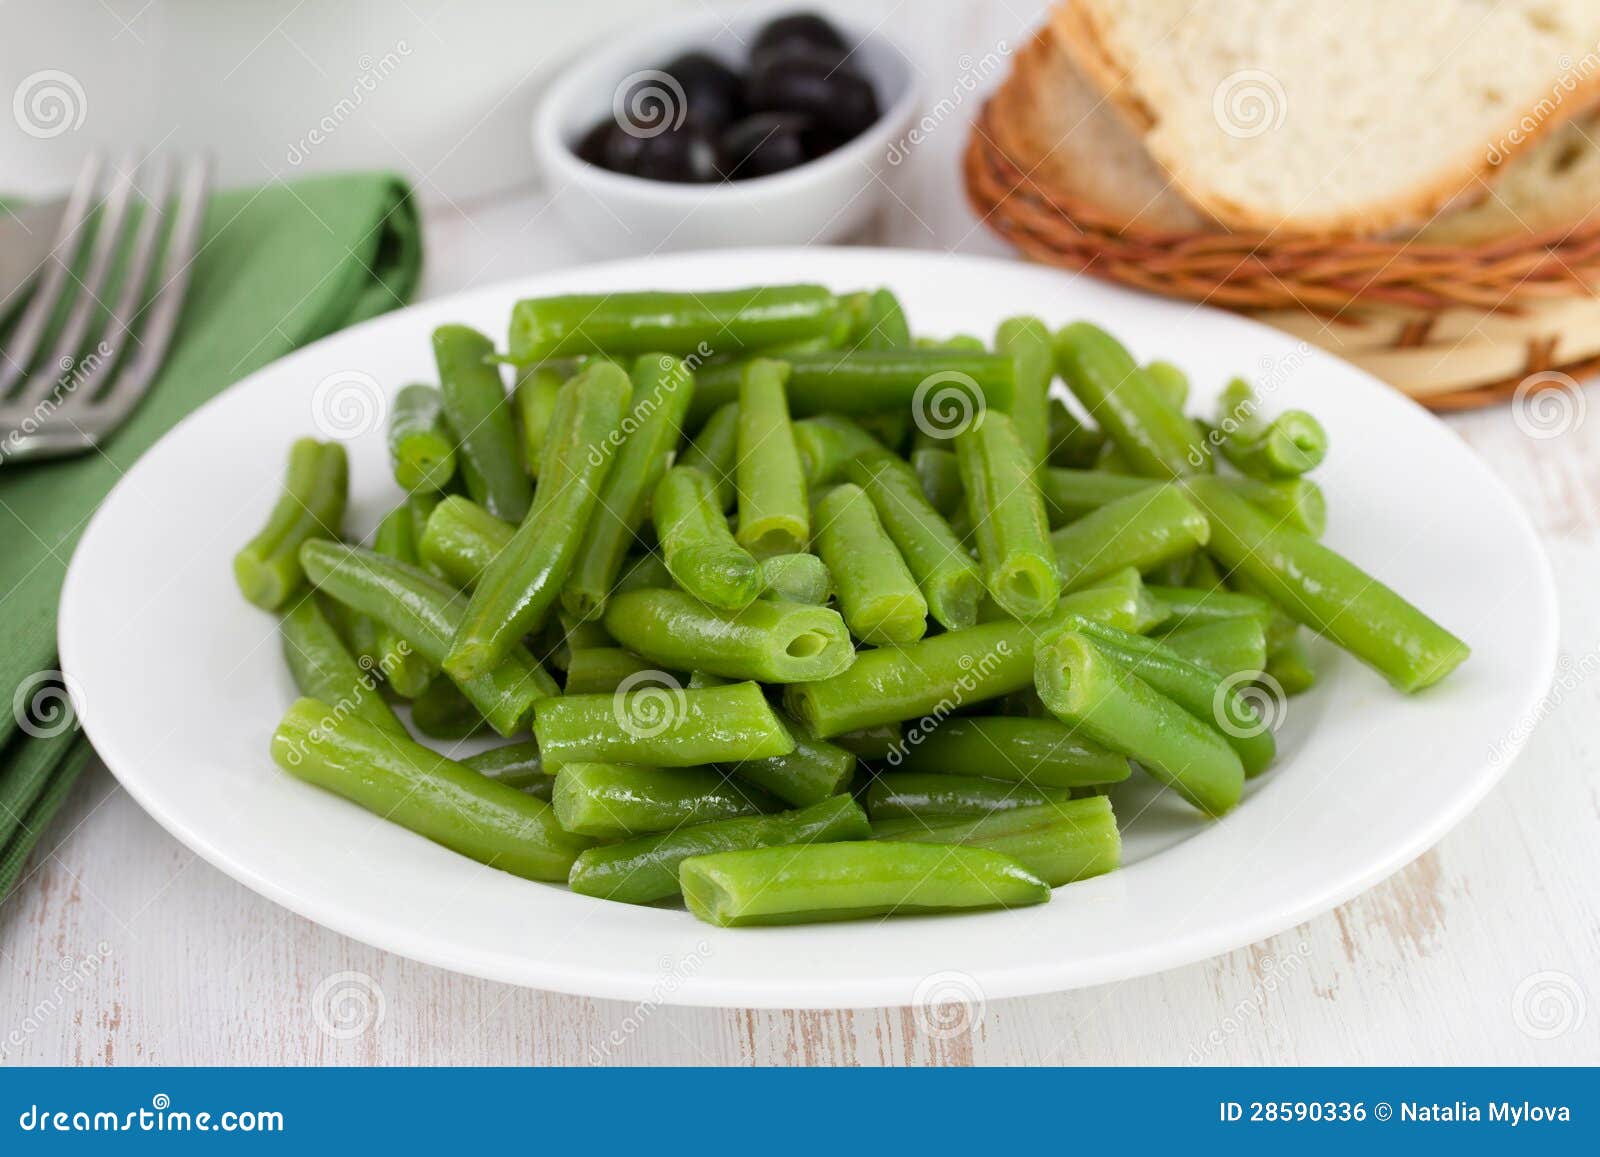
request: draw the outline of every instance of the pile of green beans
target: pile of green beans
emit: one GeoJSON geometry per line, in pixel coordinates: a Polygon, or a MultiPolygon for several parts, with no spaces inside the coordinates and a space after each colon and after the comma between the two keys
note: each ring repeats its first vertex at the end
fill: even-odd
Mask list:
{"type": "Polygon", "coordinates": [[[283,654],[298,694],[271,738],[271,756],[285,771],[481,863],[612,903],[677,904],[716,926],[758,926],[1027,905],[1119,867],[1118,784],[1151,776],[1184,819],[1200,824],[1234,809],[1275,761],[1284,699],[1315,686],[1313,635],[1346,649],[1408,694],[1431,686],[1467,658],[1467,644],[1325,544],[1326,498],[1309,474],[1328,454],[1327,432],[1300,409],[1268,415],[1248,382],[1229,382],[1204,420],[1186,415],[1192,383],[1175,363],[1140,360],[1093,323],[1003,318],[992,340],[915,336],[894,293],[782,285],[686,294],[658,291],[563,296],[518,302],[503,356],[488,336],[451,324],[433,334],[438,383],[404,383],[392,404],[387,457],[399,493],[367,541],[346,537],[350,471],[343,446],[304,438],[292,445],[281,495],[233,565],[243,597],[277,618],[283,654]]]}

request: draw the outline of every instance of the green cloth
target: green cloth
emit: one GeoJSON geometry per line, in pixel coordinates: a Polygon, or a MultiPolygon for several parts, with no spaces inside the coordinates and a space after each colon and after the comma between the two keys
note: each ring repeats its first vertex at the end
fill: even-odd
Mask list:
{"type": "MultiPolygon", "coordinates": [[[[370,174],[327,177],[217,194],[211,200],[183,314],[165,362],[143,403],[100,452],[54,462],[0,464],[0,693],[31,698],[43,673],[56,671],[56,609],[67,564],[87,519],[129,466],[180,419],[234,382],[300,346],[406,303],[416,286],[421,266],[419,223],[406,185],[395,176],[370,174]]],[[[87,760],[89,747],[80,730],[45,719],[25,730],[15,711],[0,710],[0,901],[10,893],[31,853],[87,760]]]]}

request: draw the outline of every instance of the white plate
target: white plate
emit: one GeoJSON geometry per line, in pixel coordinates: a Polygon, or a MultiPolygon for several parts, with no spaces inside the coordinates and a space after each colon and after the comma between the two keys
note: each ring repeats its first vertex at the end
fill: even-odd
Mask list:
{"type": "Polygon", "coordinates": [[[260,371],[189,417],[136,464],[92,519],[66,577],[59,644],[91,740],[130,794],[183,843],[251,888],[337,931],[422,961],[502,981],[613,998],[724,1006],[825,1007],[910,1004],[949,990],[998,998],[1105,982],[1184,964],[1267,936],[1332,907],[1390,874],[1429,847],[1490,789],[1527,733],[1555,663],[1556,609],[1548,564],[1525,517],[1485,466],[1437,420],[1357,370],[1261,325],[1022,264],[900,251],[807,249],[695,254],[595,266],[492,287],[395,313],[334,336],[260,371]],[[990,332],[1008,314],[1037,313],[1052,323],[1088,316],[1121,336],[1140,357],[1176,359],[1208,398],[1230,374],[1248,373],[1270,393],[1270,405],[1309,407],[1328,427],[1334,449],[1318,476],[1329,496],[1328,542],[1395,586],[1473,646],[1474,657],[1441,686],[1407,699],[1346,655],[1317,646],[1318,688],[1290,703],[1280,735],[1283,758],[1228,818],[1208,825],[1171,796],[1123,796],[1129,867],[1058,891],[1049,905],[1013,912],[781,929],[719,931],[680,911],[605,903],[485,868],[279,772],[268,757],[268,736],[294,694],[270,617],[244,603],[233,586],[229,559],[272,506],[289,441],[307,433],[351,432],[352,526],[366,530],[395,498],[370,382],[387,391],[433,374],[428,336],[435,324],[462,321],[503,336],[513,301],[528,295],[630,288],[707,288],[806,280],[844,289],[885,283],[900,295],[918,333],[990,332]]]}

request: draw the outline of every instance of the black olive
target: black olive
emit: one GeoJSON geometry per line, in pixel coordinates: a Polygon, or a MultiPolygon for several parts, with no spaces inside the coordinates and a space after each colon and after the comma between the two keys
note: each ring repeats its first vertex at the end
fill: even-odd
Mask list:
{"type": "Polygon", "coordinates": [[[611,118],[607,117],[598,121],[587,131],[574,148],[575,154],[587,163],[601,167],[607,167],[606,153],[610,135],[616,126],[611,118]]]}
{"type": "Polygon", "coordinates": [[[703,52],[688,52],[674,59],[661,70],[673,78],[683,90],[688,118],[721,129],[743,114],[742,81],[739,75],[715,58],[703,52]]]}
{"type": "Polygon", "coordinates": [[[740,180],[772,174],[796,167],[809,159],[803,141],[811,127],[811,119],[801,114],[779,112],[754,114],[734,124],[723,135],[720,141],[729,179],[740,180]]]}
{"type": "Polygon", "coordinates": [[[827,58],[836,64],[848,55],[849,49],[843,37],[833,25],[821,16],[813,13],[798,13],[776,19],[765,25],[755,39],[750,55],[752,67],[765,58],[808,52],[827,58]]]}
{"type": "Polygon", "coordinates": [[[609,130],[604,138],[602,160],[603,167],[619,173],[633,173],[638,163],[644,141],[643,136],[628,129],[608,117],[609,130]]]}
{"type": "Polygon", "coordinates": [[[824,129],[813,129],[802,134],[801,145],[807,160],[813,160],[828,154],[853,139],[853,135],[839,133],[824,129]]]}
{"type": "Polygon", "coordinates": [[[715,136],[711,130],[695,122],[687,122],[675,129],[668,129],[640,140],[638,157],[632,171],[637,176],[653,180],[694,183],[717,181],[722,174],[715,136]]]}
{"type": "Polygon", "coordinates": [[[879,116],[877,98],[869,81],[847,65],[835,65],[818,56],[796,54],[765,59],[755,65],[748,77],[746,93],[749,106],[756,111],[792,111],[806,113],[815,118],[819,126],[847,138],[853,137],[872,124],[879,116]]]}

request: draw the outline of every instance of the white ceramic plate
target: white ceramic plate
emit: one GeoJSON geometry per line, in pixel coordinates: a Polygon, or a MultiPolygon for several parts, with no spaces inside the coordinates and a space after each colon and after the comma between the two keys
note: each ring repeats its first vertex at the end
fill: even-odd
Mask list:
{"type": "Polygon", "coordinates": [[[817,249],[721,252],[632,261],[540,276],[410,308],[332,337],[254,374],[188,418],[133,468],[93,518],[69,569],[60,616],[60,649],[91,740],[127,790],[178,839],[251,888],[337,931],[426,962],[502,981],[606,997],[709,1005],[815,1007],[914,1004],[942,984],[992,999],[1117,980],[1190,962],[1273,934],[1355,895],[1418,856],[1489,791],[1526,734],[1555,663],[1556,611],[1548,564],[1525,517],[1484,465],[1440,422],[1355,369],[1249,321],[1015,263],[899,251],[817,249]],[[1125,870],[1060,890],[1048,905],[1022,911],[782,929],[717,931],[676,910],[610,904],[485,868],[279,772],[268,757],[268,735],[294,695],[270,618],[239,598],[229,557],[258,528],[274,500],[288,442],[307,433],[350,432],[353,528],[368,529],[395,496],[371,391],[433,376],[428,333],[447,320],[504,335],[512,302],[527,295],[629,288],[706,288],[805,280],[844,289],[885,283],[899,293],[918,333],[990,332],[1004,316],[1034,312],[1053,323],[1088,316],[1121,336],[1140,357],[1176,359],[1206,400],[1230,374],[1251,374],[1278,406],[1306,406],[1326,423],[1334,449],[1318,476],[1329,496],[1328,541],[1396,587],[1473,645],[1474,657],[1441,686],[1409,699],[1332,647],[1317,645],[1318,688],[1290,703],[1280,733],[1282,760],[1224,821],[1207,825],[1173,797],[1133,791],[1116,802],[1129,825],[1125,870]]]}

